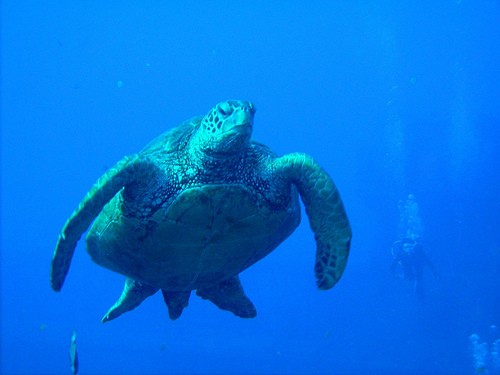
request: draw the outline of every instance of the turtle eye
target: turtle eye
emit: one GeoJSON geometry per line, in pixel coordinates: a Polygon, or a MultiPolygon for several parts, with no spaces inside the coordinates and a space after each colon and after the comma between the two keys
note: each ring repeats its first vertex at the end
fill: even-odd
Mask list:
{"type": "Polygon", "coordinates": [[[222,103],[221,103],[219,107],[219,112],[224,116],[229,116],[232,112],[232,107],[226,102],[222,103]]]}

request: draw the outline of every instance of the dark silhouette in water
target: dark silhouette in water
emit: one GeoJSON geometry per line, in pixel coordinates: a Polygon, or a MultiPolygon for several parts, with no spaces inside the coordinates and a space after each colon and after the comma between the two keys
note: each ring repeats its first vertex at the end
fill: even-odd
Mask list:
{"type": "Polygon", "coordinates": [[[432,270],[436,279],[440,278],[434,266],[424,251],[420,242],[423,234],[423,227],[419,211],[419,206],[414,195],[409,193],[406,201],[399,201],[399,212],[400,216],[399,225],[399,240],[392,245],[392,254],[394,259],[391,266],[391,273],[396,277],[411,281],[414,281],[414,287],[418,300],[424,300],[423,276],[425,265],[432,270]]]}
{"type": "Polygon", "coordinates": [[[430,268],[437,280],[440,278],[433,264],[425,253],[421,244],[416,239],[406,238],[404,240],[395,242],[392,248],[392,252],[394,259],[391,268],[391,273],[396,277],[404,278],[405,280],[414,281],[415,292],[419,300],[424,300],[423,277],[424,269],[426,265],[430,268]],[[401,272],[396,272],[399,264],[401,272]]]}

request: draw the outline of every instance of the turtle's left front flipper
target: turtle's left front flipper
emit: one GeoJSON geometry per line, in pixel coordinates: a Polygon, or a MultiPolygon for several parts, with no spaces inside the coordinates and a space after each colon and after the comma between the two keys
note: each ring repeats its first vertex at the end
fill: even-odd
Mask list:
{"type": "Polygon", "coordinates": [[[326,172],[310,156],[300,153],[293,153],[273,160],[271,166],[277,178],[283,179],[285,184],[293,184],[297,187],[305,207],[317,244],[315,271],[318,289],[328,290],[335,285],[342,275],[346,265],[349,252],[352,233],[341,198],[333,181],[326,172]]]}
{"type": "Polygon", "coordinates": [[[93,186],[65,224],[59,236],[52,262],[51,277],[52,288],[56,291],[60,291],[70,266],[71,261],[77,242],[106,204],[124,187],[132,184],[137,181],[147,181],[154,176],[155,170],[138,155],[133,155],[125,157],[103,175],[93,186]]]}

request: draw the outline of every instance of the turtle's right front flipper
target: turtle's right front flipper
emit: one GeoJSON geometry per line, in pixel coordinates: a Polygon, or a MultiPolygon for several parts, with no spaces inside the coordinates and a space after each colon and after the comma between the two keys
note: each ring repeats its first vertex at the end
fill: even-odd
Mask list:
{"type": "Polygon", "coordinates": [[[123,187],[131,184],[136,181],[150,177],[154,172],[154,168],[147,168],[147,164],[138,154],[125,157],[103,175],[93,186],[65,224],[59,236],[55,251],[53,256],[51,274],[51,282],[52,288],[56,291],[60,291],[66,277],[77,242],[103,208],[123,187]]]}

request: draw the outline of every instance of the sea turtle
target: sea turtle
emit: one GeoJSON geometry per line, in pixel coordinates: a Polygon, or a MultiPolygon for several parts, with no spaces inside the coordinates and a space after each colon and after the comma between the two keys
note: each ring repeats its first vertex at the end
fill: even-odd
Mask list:
{"type": "Polygon", "coordinates": [[[191,291],[240,317],[249,318],[256,316],[255,307],[244,293],[238,274],[271,252],[295,230],[300,221],[299,193],[303,200],[317,244],[315,270],[318,289],[328,289],[334,286],[341,276],[347,263],[351,237],[351,229],[339,194],[329,175],[308,155],[295,153],[279,157],[266,146],[251,138],[255,108],[249,101],[225,101],[218,104],[204,117],[195,117],[156,138],[139,153],[124,157],[97,181],[65,224],[59,236],[52,263],[51,281],[54,291],[61,291],[78,240],[91,224],[87,237],[87,251],[94,262],[127,277],[121,297],[102,319],[104,323],[136,307],[146,298],[161,289],[171,319],[177,319],[187,305],[191,291]]]}

